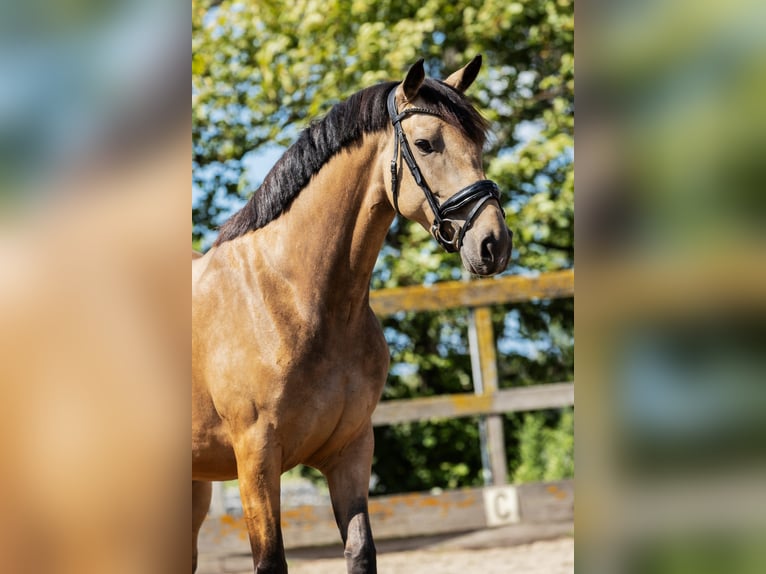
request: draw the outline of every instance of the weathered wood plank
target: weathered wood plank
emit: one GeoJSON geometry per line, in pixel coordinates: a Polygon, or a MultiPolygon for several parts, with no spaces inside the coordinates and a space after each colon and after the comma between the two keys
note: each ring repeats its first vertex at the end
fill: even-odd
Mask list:
{"type": "MultiPolygon", "coordinates": [[[[415,493],[371,498],[369,504],[370,517],[377,540],[464,531],[486,527],[486,520],[482,488],[447,491],[438,494],[424,493],[415,493]]],[[[327,507],[304,506],[282,509],[282,525],[284,542],[287,549],[340,543],[340,538],[331,508],[327,507]]],[[[200,548],[202,552],[213,553],[250,552],[245,519],[228,515],[207,517],[200,534],[200,548]]]]}
{"type": "Polygon", "coordinates": [[[383,316],[390,315],[400,311],[430,311],[462,307],[476,307],[495,304],[553,298],[570,297],[574,295],[574,269],[546,273],[536,277],[512,276],[495,279],[489,279],[466,282],[462,281],[444,282],[429,286],[413,286],[371,291],[370,296],[370,303],[376,314],[383,316]]]}
{"type": "MultiPolygon", "coordinates": [[[[496,349],[491,316],[491,310],[487,307],[482,307],[473,310],[472,315],[472,320],[476,333],[476,344],[482,385],[481,389],[477,389],[478,394],[492,394],[497,391],[499,386],[498,379],[496,349]]],[[[474,357],[472,352],[472,362],[474,357]]]]}
{"type": "Polygon", "coordinates": [[[508,480],[507,469],[507,462],[503,420],[501,415],[489,415],[486,420],[487,436],[487,445],[491,470],[492,484],[497,485],[502,485],[506,484],[508,480]]]}
{"type": "MultiPolygon", "coordinates": [[[[573,519],[573,480],[528,484],[516,486],[460,489],[438,493],[414,493],[370,498],[369,506],[371,520],[376,540],[469,531],[506,523],[506,520],[536,523],[565,521],[573,519]],[[518,503],[518,516],[511,517],[513,510],[518,503]]],[[[282,516],[283,537],[286,548],[297,548],[341,543],[330,505],[320,507],[304,506],[283,509],[282,516]]],[[[208,517],[200,533],[200,551],[204,554],[215,555],[250,552],[245,520],[227,514],[219,517],[208,517]]]]}
{"type": "MultiPolygon", "coordinates": [[[[499,388],[496,349],[492,321],[491,311],[489,307],[479,307],[471,311],[469,322],[469,338],[475,395],[494,395],[499,388]]],[[[500,415],[488,415],[482,423],[483,427],[480,432],[483,466],[490,474],[492,484],[504,486],[507,482],[507,462],[505,452],[505,442],[502,419],[500,415]]]]}
{"type": "Polygon", "coordinates": [[[482,488],[475,488],[441,492],[437,494],[425,493],[414,493],[372,498],[369,505],[371,522],[374,526],[375,536],[381,538],[397,538],[429,534],[436,534],[468,530],[485,527],[486,523],[482,488]]]}
{"type": "Polygon", "coordinates": [[[540,483],[530,483],[517,486],[520,508],[521,520],[525,522],[552,522],[570,520],[574,513],[574,480],[563,480],[540,483]]]}
{"type": "Polygon", "coordinates": [[[500,390],[493,394],[475,395],[466,393],[409,399],[385,401],[379,403],[372,417],[375,426],[430,420],[436,418],[447,418],[529,411],[541,409],[566,407],[574,404],[574,382],[563,382],[500,390]]]}

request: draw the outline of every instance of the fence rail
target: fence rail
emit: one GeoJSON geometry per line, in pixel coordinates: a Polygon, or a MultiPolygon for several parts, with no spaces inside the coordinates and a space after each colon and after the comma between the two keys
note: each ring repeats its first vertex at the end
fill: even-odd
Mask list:
{"type": "Polygon", "coordinates": [[[480,307],[497,304],[530,301],[540,299],[548,299],[570,297],[574,295],[574,270],[563,270],[542,274],[536,277],[516,276],[467,282],[463,281],[443,282],[428,286],[419,285],[372,291],[370,295],[370,304],[375,313],[381,316],[391,315],[401,311],[436,311],[446,309],[465,307],[480,307]]]}
{"type": "Polygon", "coordinates": [[[380,403],[373,415],[373,425],[377,426],[426,421],[437,418],[455,418],[479,415],[491,415],[515,412],[521,412],[570,406],[574,404],[574,382],[565,382],[510,389],[502,389],[490,394],[479,395],[466,393],[419,398],[385,401],[380,403]]]}

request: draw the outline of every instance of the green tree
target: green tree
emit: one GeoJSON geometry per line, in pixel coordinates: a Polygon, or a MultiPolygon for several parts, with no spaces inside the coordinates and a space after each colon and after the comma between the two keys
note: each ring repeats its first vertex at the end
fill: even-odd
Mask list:
{"type": "MultiPolygon", "coordinates": [[[[554,270],[573,266],[573,151],[574,109],[573,6],[569,0],[510,2],[506,0],[486,0],[480,4],[463,0],[319,0],[223,2],[216,6],[193,1],[193,239],[203,249],[213,241],[215,228],[259,185],[247,168],[249,159],[271,146],[288,146],[302,127],[350,94],[377,81],[401,78],[412,61],[425,56],[428,75],[444,78],[479,52],[484,55],[484,68],[469,94],[491,123],[492,133],[485,156],[487,174],[503,188],[508,222],[515,234],[514,262],[508,273],[554,270]]],[[[375,469],[380,492],[480,483],[480,464],[475,419],[378,428],[375,469]]],[[[383,399],[471,390],[467,351],[465,310],[426,314],[410,314],[384,319],[383,325],[392,350],[392,369],[383,399]]],[[[499,370],[503,386],[571,380],[573,369],[573,314],[571,300],[528,303],[494,310],[495,330],[501,348],[499,370]]],[[[463,277],[459,258],[444,253],[422,228],[397,218],[391,229],[373,277],[373,288],[427,283],[463,277]]],[[[521,416],[507,416],[511,471],[520,465],[517,432],[524,425],[521,416]]],[[[545,417],[544,428],[557,428],[559,415],[545,417]]]]}
{"type": "Polygon", "coordinates": [[[523,422],[518,437],[519,445],[518,449],[519,463],[515,470],[513,477],[514,482],[525,482],[545,480],[555,480],[574,476],[574,463],[572,454],[574,445],[574,419],[572,409],[567,409],[560,415],[556,428],[545,425],[548,413],[542,412],[528,413],[523,416],[523,422]]]}

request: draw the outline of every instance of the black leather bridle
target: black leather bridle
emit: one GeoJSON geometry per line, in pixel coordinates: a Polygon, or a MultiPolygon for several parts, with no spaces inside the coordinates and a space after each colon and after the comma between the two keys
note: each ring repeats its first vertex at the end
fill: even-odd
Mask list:
{"type": "Polygon", "coordinates": [[[480,180],[462,189],[440,205],[424,178],[417,165],[400,122],[408,115],[425,114],[441,117],[439,113],[428,108],[412,107],[405,108],[401,113],[398,112],[395,99],[396,86],[388,94],[387,108],[394,130],[394,154],[391,162],[392,190],[395,210],[399,215],[398,198],[399,187],[398,174],[398,159],[401,151],[401,156],[408,167],[416,183],[422,190],[434,215],[431,231],[433,236],[446,251],[451,253],[459,251],[462,246],[464,237],[482,206],[489,200],[495,200],[503,213],[498,186],[491,180],[480,180]],[[475,203],[458,232],[455,231],[457,224],[446,216],[458,211],[471,203],[475,203]],[[445,224],[449,224],[451,233],[445,229],[445,224]]]}

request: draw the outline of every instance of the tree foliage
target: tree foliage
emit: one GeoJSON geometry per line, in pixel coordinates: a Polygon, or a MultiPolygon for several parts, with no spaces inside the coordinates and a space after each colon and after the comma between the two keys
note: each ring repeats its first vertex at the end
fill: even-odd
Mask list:
{"type": "MultiPolygon", "coordinates": [[[[514,262],[509,273],[553,270],[573,266],[573,152],[574,108],[573,7],[570,0],[486,1],[479,3],[462,0],[319,0],[224,2],[216,6],[193,0],[193,240],[204,249],[214,238],[214,230],[258,185],[247,166],[266,148],[289,145],[299,130],[348,95],[377,81],[402,78],[411,63],[424,56],[429,75],[443,78],[481,52],[485,65],[469,94],[491,123],[492,135],[485,149],[486,172],[503,188],[508,221],[515,234],[514,262]]],[[[481,479],[475,420],[378,428],[375,469],[380,492],[473,484],[481,479]]],[[[407,314],[382,321],[392,350],[392,369],[384,399],[472,390],[467,350],[465,310],[429,314],[407,314]]],[[[573,368],[572,301],[525,303],[495,310],[495,326],[501,352],[499,369],[504,386],[570,380],[573,368]]],[[[458,257],[444,253],[423,229],[397,218],[392,227],[376,267],[372,288],[461,278],[463,274],[458,257]]],[[[507,417],[510,466],[519,466],[517,430],[524,425],[520,417],[507,417]]],[[[545,419],[545,427],[556,428],[556,416],[545,419]]]]}

